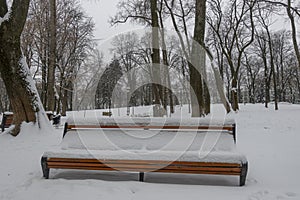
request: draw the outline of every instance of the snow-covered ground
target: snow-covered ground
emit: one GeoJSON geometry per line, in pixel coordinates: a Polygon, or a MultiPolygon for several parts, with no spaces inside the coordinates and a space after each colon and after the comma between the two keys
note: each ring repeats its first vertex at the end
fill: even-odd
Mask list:
{"type": "MultiPolygon", "coordinates": [[[[280,111],[274,111],[273,108],[266,109],[261,105],[241,105],[239,114],[234,114],[237,122],[237,148],[246,155],[249,163],[249,170],[246,185],[238,188],[238,177],[203,175],[161,174],[146,174],[146,182],[137,182],[138,175],[134,173],[91,171],[51,170],[51,179],[45,180],[42,176],[40,164],[40,158],[43,152],[56,148],[60,145],[62,134],[62,127],[41,133],[36,128],[29,125],[24,126],[20,135],[14,138],[7,134],[0,134],[0,200],[6,200],[11,199],[16,200],[47,199],[52,200],[59,199],[93,199],[123,199],[172,199],[243,200],[300,200],[300,185],[300,137],[300,105],[294,105],[280,104],[280,111]]],[[[151,112],[149,108],[135,109],[136,115],[147,115],[151,112]]],[[[187,116],[185,108],[180,114],[180,108],[177,108],[177,116],[187,116]]],[[[115,115],[123,115],[125,110],[115,110],[115,115]]],[[[86,116],[90,112],[81,112],[86,116]]]]}

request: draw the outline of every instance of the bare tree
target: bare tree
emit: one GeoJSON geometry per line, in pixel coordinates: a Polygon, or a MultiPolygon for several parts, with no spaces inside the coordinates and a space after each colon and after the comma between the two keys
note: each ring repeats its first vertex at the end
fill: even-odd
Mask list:
{"type": "Polygon", "coordinates": [[[231,76],[231,95],[232,107],[235,112],[239,109],[238,100],[238,89],[239,71],[241,67],[242,58],[245,51],[251,44],[254,40],[254,26],[255,28],[254,15],[256,1],[241,1],[237,0],[233,1],[229,1],[225,4],[223,3],[224,7],[221,6],[223,4],[218,0],[213,0],[214,4],[219,6],[210,6],[211,11],[208,20],[210,26],[216,35],[218,39],[218,44],[221,46],[222,52],[225,56],[228,62],[230,68],[231,76]]]}
{"type": "Polygon", "coordinates": [[[270,24],[271,26],[270,18],[265,18],[265,15],[269,16],[270,11],[267,10],[266,12],[263,12],[263,10],[259,9],[259,21],[265,31],[267,38],[267,42],[269,50],[270,60],[270,73],[272,74],[273,86],[274,90],[274,94],[275,110],[278,110],[278,100],[277,87],[276,74],[274,60],[274,51],[272,38],[270,30],[270,24]]]}
{"type": "Polygon", "coordinates": [[[136,57],[139,39],[137,34],[133,32],[129,32],[129,33],[117,35],[113,40],[112,42],[113,48],[111,49],[114,54],[119,61],[120,65],[122,68],[123,74],[126,74],[127,82],[127,115],[130,115],[130,107],[132,106],[129,101],[130,97],[131,98],[135,99],[129,95],[133,94],[136,86],[136,69],[135,69],[137,65],[135,61],[136,61],[136,57]]]}
{"type": "Polygon", "coordinates": [[[72,107],[72,102],[74,81],[80,68],[84,63],[85,59],[95,46],[92,41],[94,26],[94,24],[91,18],[86,16],[82,10],[78,1],[70,0],[57,0],[55,5],[57,15],[55,24],[55,42],[50,42],[53,40],[51,32],[50,23],[49,1],[40,1],[36,2],[32,1],[30,5],[29,16],[23,35],[24,40],[29,42],[23,42],[22,48],[26,50],[30,48],[30,53],[33,54],[28,61],[34,70],[37,77],[37,83],[41,96],[42,101],[45,107],[48,107],[48,98],[55,99],[55,109],[57,113],[65,114],[66,110],[70,110],[72,107]],[[54,77],[50,78],[53,74],[50,65],[54,60],[55,64],[54,77]],[[50,95],[49,88],[52,88],[54,93],[50,95]],[[54,80],[53,87],[51,81],[49,83],[49,78],[54,80]],[[55,50],[52,49],[52,53],[50,53],[50,45],[53,49],[55,45],[55,50]]]}

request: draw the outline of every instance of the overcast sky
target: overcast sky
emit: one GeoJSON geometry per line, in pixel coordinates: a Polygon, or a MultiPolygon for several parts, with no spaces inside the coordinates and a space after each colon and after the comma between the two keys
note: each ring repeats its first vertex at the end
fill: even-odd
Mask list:
{"type": "Polygon", "coordinates": [[[136,26],[130,25],[129,23],[122,25],[118,25],[114,27],[111,27],[109,23],[108,24],[109,17],[113,16],[116,14],[117,10],[116,6],[119,0],[81,0],[82,8],[86,11],[87,15],[93,17],[93,19],[96,25],[95,36],[96,39],[107,39],[111,37],[116,34],[133,29],[134,28],[139,28],[136,26]]]}
{"type": "MultiPolygon", "coordinates": [[[[107,39],[119,33],[131,30],[137,28],[142,28],[138,26],[136,26],[130,25],[130,23],[114,26],[116,27],[111,27],[109,23],[108,24],[109,17],[113,16],[115,15],[117,11],[117,7],[116,6],[119,0],[80,0],[81,3],[83,8],[89,16],[93,17],[93,19],[96,25],[95,36],[96,39],[107,39]]],[[[283,17],[277,17],[279,18],[273,26],[274,29],[290,29],[290,25],[288,20],[281,18],[283,17]]]]}

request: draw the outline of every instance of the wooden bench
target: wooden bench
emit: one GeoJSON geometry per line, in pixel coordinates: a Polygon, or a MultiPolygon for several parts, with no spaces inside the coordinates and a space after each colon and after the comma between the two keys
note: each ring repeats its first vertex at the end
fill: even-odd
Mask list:
{"type": "Polygon", "coordinates": [[[112,116],[112,112],[108,111],[106,112],[102,112],[102,115],[105,116],[110,116],[108,117],[112,116]]]}
{"type": "Polygon", "coordinates": [[[46,111],[46,114],[50,122],[52,120],[54,115],[52,111],[46,111]]]}
{"type": "MultiPolygon", "coordinates": [[[[11,126],[13,122],[13,113],[11,112],[4,112],[2,119],[1,125],[1,129],[3,133],[5,130],[5,128],[7,128],[11,126]]],[[[51,121],[53,118],[53,113],[51,111],[47,111],[46,114],[49,120],[51,121]]]]}
{"type": "Polygon", "coordinates": [[[3,115],[1,125],[1,129],[3,133],[5,130],[5,128],[9,128],[12,124],[13,120],[13,113],[9,112],[4,112],[3,115]]]}
{"type": "MultiPolygon", "coordinates": [[[[145,123],[135,119],[133,123],[124,123],[124,120],[116,123],[102,119],[104,122],[93,123],[74,120],[68,121],[65,125],[63,140],[73,140],[74,144],[69,145],[61,150],[50,152],[45,152],[41,159],[43,175],[47,180],[49,177],[50,169],[67,169],[120,171],[135,172],[139,173],[139,180],[144,182],[144,173],[148,172],[177,173],[204,174],[233,175],[240,177],[239,185],[244,186],[246,179],[248,164],[245,157],[234,151],[211,150],[204,158],[199,158],[199,151],[195,151],[196,146],[199,139],[195,138],[191,140],[193,143],[186,142],[191,145],[185,149],[179,146],[180,151],[177,151],[177,146],[169,147],[157,153],[156,150],[162,148],[150,145],[161,138],[148,142],[143,138],[134,139],[134,141],[129,141],[127,137],[132,133],[136,136],[144,132],[147,134],[157,131],[158,138],[167,134],[167,140],[174,138],[172,134],[179,134],[179,141],[194,134],[197,136],[201,134],[201,139],[206,138],[202,135],[220,135],[216,144],[217,147],[222,149],[222,140],[231,140],[233,146],[235,146],[236,137],[235,124],[215,125],[198,125],[186,123],[178,124],[172,122],[163,124],[155,123],[145,123]],[[100,138],[112,137],[105,143],[101,138],[99,141],[99,149],[88,145],[90,141],[97,143],[92,137],[95,134],[101,134],[105,136],[100,138]],[[148,149],[152,149],[154,153],[147,154],[140,146],[134,147],[134,155],[122,150],[138,144],[143,143],[148,149]],[[121,150],[112,148],[107,143],[114,142],[118,146],[122,146],[121,150]],[[121,139],[116,136],[122,132],[125,132],[121,139]],[[85,136],[91,136],[90,140],[83,141],[85,136]],[[84,145],[91,147],[84,150],[84,145]],[[81,142],[83,146],[77,144],[81,142]],[[141,151],[141,154],[136,153],[141,151]],[[114,138],[118,139],[114,141],[114,138]]],[[[153,119],[158,122],[163,119],[153,119]]]]}

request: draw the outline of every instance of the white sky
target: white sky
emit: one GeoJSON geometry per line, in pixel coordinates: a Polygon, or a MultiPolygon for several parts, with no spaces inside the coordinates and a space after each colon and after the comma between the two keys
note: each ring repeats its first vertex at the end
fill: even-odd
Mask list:
{"type": "Polygon", "coordinates": [[[93,19],[96,25],[94,34],[96,39],[107,39],[113,36],[122,32],[128,31],[138,27],[139,26],[135,26],[128,24],[130,23],[115,26],[111,27],[109,23],[108,24],[109,17],[113,17],[116,14],[117,10],[116,6],[119,0],[80,0],[81,4],[87,15],[93,17],[93,19]]]}
{"type": "MultiPolygon", "coordinates": [[[[141,28],[141,26],[135,26],[129,23],[118,25],[113,27],[112,28],[108,22],[109,18],[109,17],[113,17],[116,13],[117,11],[117,7],[116,7],[119,0],[80,0],[81,4],[87,15],[93,17],[93,19],[96,25],[94,35],[95,35],[95,39],[106,39],[110,38],[115,35],[120,33],[132,30],[132,29],[141,28]]],[[[278,18],[272,28],[276,30],[283,29],[290,29],[290,24],[286,17],[284,20],[282,17],[278,17],[278,18]]]]}
{"type": "MultiPolygon", "coordinates": [[[[112,55],[110,55],[110,50],[111,46],[110,41],[113,37],[123,32],[126,32],[138,29],[140,30],[144,28],[141,26],[133,25],[129,23],[124,24],[120,24],[116,26],[112,27],[108,22],[109,18],[114,16],[117,11],[117,4],[120,0],[79,0],[83,8],[88,16],[92,17],[95,24],[95,31],[94,33],[95,39],[100,46],[98,46],[103,54],[104,52],[105,60],[110,60],[112,55]]],[[[274,24],[272,28],[276,30],[283,29],[290,29],[290,24],[286,17],[278,17],[274,24]]]]}

